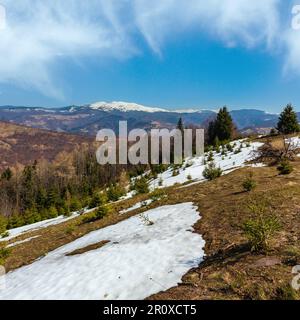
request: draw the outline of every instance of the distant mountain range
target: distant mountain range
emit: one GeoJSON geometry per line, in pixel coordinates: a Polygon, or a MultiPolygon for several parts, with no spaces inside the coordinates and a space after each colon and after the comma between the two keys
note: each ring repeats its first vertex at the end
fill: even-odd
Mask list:
{"type": "MultiPolygon", "coordinates": [[[[108,102],[98,102],[93,104],[78,106],[71,106],[59,108],[24,107],[8,106],[4,106],[0,107],[0,121],[6,121],[31,127],[61,132],[76,133],[91,135],[95,135],[97,131],[103,128],[109,128],[117,131],[119,121],[127,120],[129,129],[138,128],[143,128],[148,130],[152,128],[173,128],[177,123],[179,118],[182,117],[185,124],[189,125],[204,126],[216,116],[216,111],[206,110],[170,110],[159,108],[153,108],[140,105],[134,103],[118,102],[106,103],[108,102]]],[[[252,109],[231,110],[231,114],[238,129],[242,132],[248,132],[263,133],[267,132],[276,125],[278,118],[278,114],[271,114],[263,111],[252,109]]]]}

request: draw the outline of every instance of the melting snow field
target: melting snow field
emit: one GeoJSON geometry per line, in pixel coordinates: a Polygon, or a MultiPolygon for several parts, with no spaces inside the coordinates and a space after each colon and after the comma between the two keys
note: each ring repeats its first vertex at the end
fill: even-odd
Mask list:
{"type": "Polygon", "coordinates": [[[193,226],[200,217],[196,207],[191,202],[177,205],[160,207],[143,213],[155,224],[146,227],[139,217],[133,217],[117,224],[90,233],[77,240],[51,252],[45,257],[29,265],[6,274],[6,289],[0,290],[0,299],[91,299],[95,300],[112,299],[144,299],[150,295],[177,285],[186,272],[200,263],[204,255],[203,249],[205,242],[199,234],[193,233],[193,226]],[[74,256],[65,256],[69,253],[92,244],[98,243],[104,240],[110,240],[108,244],[98,249],[74,256]]]}
{"type": "MultiPolygon", "coordinates": [[[[193,181],[203,181],[207,180],[203,176],[203,172],[206,166],[204,163],[204,157],[207,159],[208,152],[205,156],[195,157],[187,159],[185,163],[189,163],[190,161],[191,166],[179,169],[179,175],[173,177],[173,172],[172,168],[159,175],[159,177],[151,182],[150,186],[152,190],[156,188],[170,187],[177,183],[181,184],[185,183],[189,181],[188,176],[190,175],[193,181]],[[159,184],[160,178],[162,182],[161,187],[159,184]]],[[[223,174],[227,174],[231,172],[236,169],[246,166],[246,163],[256,158],[258,149],[263,145],[263,143],[255,142],[252,143],[247,147],[245,142],[243,140],[232,142],[232,146],[235,142],[236,146],[233,148],[236,150],[243,146],[240,153],[228,152],[226,156],[224,156],[220,153],[213,152],[214,160],[215,164],[223,170],[223,174]]],[[[254,164],[253,167],[261,166],[261,164],[254,164]]]]}

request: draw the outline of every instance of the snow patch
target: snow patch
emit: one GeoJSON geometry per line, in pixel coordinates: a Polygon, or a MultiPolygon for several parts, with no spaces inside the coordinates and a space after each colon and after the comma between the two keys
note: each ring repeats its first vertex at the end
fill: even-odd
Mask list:
{"type": "Polygon", "coordinates": [[[78,239],[51,252],[45,257],[29,265],[6,274],[6,289],[0,292],[0,299],[57,299],[90,299],[94,300],[111,299],[143,299],[162,290],[176,286],[184,274],[192,268],[198,266],[203,259],[205,242],[199,234],[194,233],[192,227],[199,219],[199,214],[196,207],[191,203],[186,203],[170,206],[165,206],[150,210],[145,213],[154,224],[150,226],[145,226],[139,217],[133,217],[117,224],[90,233],[78,239]],[[101,248],[83,253],[75,256],[66,256],[66,254],[92,244],[98,243],[104,240],[111,241],[101,248]]]}
{"type": "MultiPolygon", "coordinates": [[[[203,176],[203,172],[206,166],[204,163],[204,158],[207,159],[208,153],[203,156],[186,159],[185,163],[192,163],[192,165],[187,167],[183,166],[183,167],[179,169],[179,174],[173,177],[173,169],[171,168],[159,175],[157,179],[152,180],[150,183],[150,189],[153,190],[157,188],[161,188],[168,187],[172,186],[176,184],[181,184],[189,182],[188,177],[191,177],[194,184],[198,182],[202,182],[207,180],[203,176]]],[[[247,146],[244,140],[239,140],[231,143],[233,146],[235,143],[234,151],[239,149],[243,146],[240,153],[231,152],[227,152],[227,156],[223,156],[221,153],[213,152],[214,161],[217,167],[219,167],[223,170],[223,174],[227,174],[239,168],[247,166],[247,162],[256,159],[256,154],[258,150],[264,143],[254,142],[247,146]]],[[[260,164],[252,164],[251,166],[256,167],[260,167],[264,165],[260,164]]]]}
{"type": "Polygon", "coordinates": [[[296,136],[297,137],[288,138],[286,139],[286,143],[290,144],[291,148],[294,150],[299,149],[300,147],[300,137],[296,136]]]}
{"type": "Polygon", "coordinates": [[[168,112],[170,111],[164,109],[158,108],[147,107],[137,104],[133,103],[121,102],[110,102],[112,103],[104,102],[97,102],[90,105],[90,108],[95,110],[112,111],[131,112],[129,111],[149,112],[149,113],[162,112],[168,112]]]}

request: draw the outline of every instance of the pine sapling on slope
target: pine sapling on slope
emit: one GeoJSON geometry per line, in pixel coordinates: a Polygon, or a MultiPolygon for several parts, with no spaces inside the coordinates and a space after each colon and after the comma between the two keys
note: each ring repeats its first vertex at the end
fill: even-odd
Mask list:
{"type": "Polygon", "coordinates": [[[139,194],[144,194],[149,193],[149,185],[147,179],[145,177],[141,177],[141,178],[136,179],[134,183],[133,189],[139,194]]]}
{"type": "Polygon", "coordinates": [[[188,174],[187,176],[187,180],[190,181],[192,181],[193,178],[192,178],[191,174],[188,174]]]}
{"type": "Polygon", "coordinates": [[[162,177],[160,177],[158,183],[159,186],[163,186],[163,181],[162,177]]]}
{"type": "Polygon", "coordinates": [[[88,223],[96,221],[101,220],[109,213],[110,209],[110,207],[106,205],[101,205],[92,213],[83,217],[82,222],[83,223],[88,223]]]}
{"type": "Polygon", "coordinates": [[[107,191],[107,196],[109,201],[118,201],[121,197],[125,195],[126,192],[124,188],[119,185],[115,184],[111,184],[113,185],[110,185],[107,191]]]}
{"type": "Polygon", "coordinates": [[[173,178],[174,177],[179,175],[180,174],[178,169],[174,169],[172,173],[173,178]]]}
{"type": "Polygon", "coordinates": [[[256,183],[254,179],[253,180],[253,175],[251,172],[249,175],[244,181],[242,185],[245,191],[248,192],[249,192],[256,188],[256,183]]]}
{"type": "Polygon", "coordinates": [[[222,171],[220,167],[216,167],[215,163],[214,162],[210,162],[205,168],[203,172],[203,177],[209,180],[213,180],[221,176],[222,175],[222,171]]]}
{"type": "Polygon", "coordinates": [[[162,189],[155,189],[150,195],[150,199],[154,202],[160,200],[166,196],[166,194],[164,190],[162,189]]]}
{"type": "Polygon", "coordinates": [[[208,155],[207,161],[209,162],[214,161],[214,155],[212,151],[210,151],[208,155]]]}
{"type": "Polygon", "coordinates": [[[290,174],[293,170],[293,167],[288,160],[282,160],[279,164],[277,168],[277,169],[281,175],[286,175],[290,174]]]}
{"type": "Polygon", "coordinates": [[[257,202],[249,204],[249,208],[252,213],[252,217],[244,222],[242,229],[251,246],[251,250],[255,252],[265,252],[269,249],[271,240],[281,228],[280,223],[276,215],[271,212],[268,212],[269,210],[268,206],[262,200],[261,202],[257,202]]]}
{"type": "Polygon", "coordinates": [[[108,199],[106,194],[105,193],[95,192],[92,197],[91,201],[89,203],[89,207],[90,209],[95,208],[106,203],[107,203],[108,199]]]}

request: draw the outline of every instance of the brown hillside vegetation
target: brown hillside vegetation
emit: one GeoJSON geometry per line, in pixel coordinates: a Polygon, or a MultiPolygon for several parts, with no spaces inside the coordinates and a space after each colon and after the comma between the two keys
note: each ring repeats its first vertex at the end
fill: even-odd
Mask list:
{"type": "Polygon", "coordinates": [[[34,162],[36,160],[40,161],[43,160],[60,163],[68,160],[68,155],[81,146],[91,144],[94,139],[84,136],[67,134],[38,129],[31,128],[0,121],[0,171],[7,167],[22,167],[34,162]]]}
{"type": "Polygon", "coordinates": [[[198,206],[201,218],[194,226],[196,232],[200,233],[206,241],[205,251],[206,259],[196,268],[187,273],[182,279],[183,283],[169,290],[154,295],[150,299],[299,299],[297,292],[291,288],[290,283],[293,278],[292,267],[300,263],[300,207],[299,203],[300,195],[300,161],[294,161],[294,172],[287,176],[280,176],[275,167],[249,168],[240,169],[213,181],[186,186],[175,186],[166,190],[168,196],[144,208],[136,210],[121,216],[118,211],[125,209],[142,200],[147,199],[148,195],[138,196],[128,200],[114,204],[109,215],[102,220],[85,224],[81,224],[82,216],[63,224],[32,232],[14,239],[10,243],[34,236],[40,236],[28,242],[13,247],[6,263],[7,270],[11,270],[32,262],[48,252],[89,232],[118,222],[149,209],[168,204],[173,204],[185,202],[192,202],[198,206]],[[261,201],[267,203],[267,207],[280,221],[281,229],[271,241],[269,251],[262,253],[252,253],[242,229],[243,223],[252,216],[249,210],[249,204],[261,201]],[[240,184],[247,175],[252,172],[257,185],[256,189],[250,192],[245,192],[240,184]]]}

